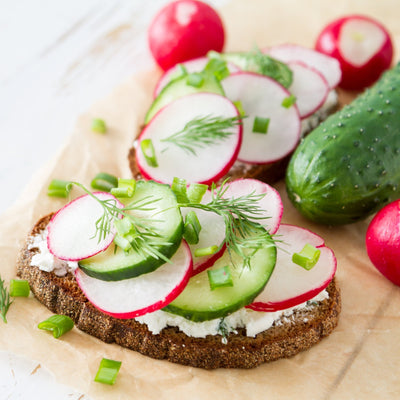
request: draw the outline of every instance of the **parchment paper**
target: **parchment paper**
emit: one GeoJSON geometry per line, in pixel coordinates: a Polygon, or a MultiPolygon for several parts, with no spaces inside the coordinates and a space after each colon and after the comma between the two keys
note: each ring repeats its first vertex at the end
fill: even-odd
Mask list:
{"type": "MultiPolygon", "coordinates": [[[[332,228],[312,224],[301,217],[287,201],[283,181],[276,185],[284,200],[284,221],[310,228],[325,238],[327,245],[334,249],[338,260],[337,277],[342,290],[343,309],[338,327],[333,334],[311,349],[287,360],[282,360],[251,370],[226,370],[206,371],[151,359],[116,345],[106,344],[75,329],[57,340],[37,328],[37,323],[52,314],[33,297],[16,299],[8,314],[8,324],[0,323],[0,350],[7,350],[32,358],[55,374],[57,380],[89,395],[94,399],[165,399],[174,398],[209,399],[366,399],[370,398],[395,399],[400,397],[400,289],[389,282],[373,268],[366,254],[364,240],[368,220],[356,224],[332,228]],[[116,385],[112,387],[92,382],[102,357],[123,361],[116,385]]],[[[39,217],[62,206],[66,201],[46,197],[46,188],[51,178],[74,179],[88,185],[95,174],[103,170],[126,178],[130,176],[127,161],[127,151],[139,129],[145,111],[151,100],[151,91],[161,72],[154,70],[132,78],[79,118],[70,137],[58,154],[35,175],[24,193],[0,219],[0,243],[1,275],[7,282],[15,276],[15,262],[18,250],[30,228],[39,217]],[[111,130],[102,136],[90,131],[91,118],[99,116],[106,120],[111,130]]],[[[243,50],[285,42],[292,42],[312,46],[318,33],[325,23],[342,14],[363,13],[374,16],[386,24],[392,33],[396,46],[400,44],[399,10],[397,1],[346,1],[234,0],[220,11],[226,24],[228,50],[243,50]]]]}

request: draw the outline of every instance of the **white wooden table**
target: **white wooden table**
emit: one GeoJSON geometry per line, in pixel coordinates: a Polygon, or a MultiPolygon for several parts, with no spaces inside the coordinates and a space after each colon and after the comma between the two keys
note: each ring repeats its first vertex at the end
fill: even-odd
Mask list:
{"type": "MultiPolygon", "coordinates": [[[[0,179],[1,185],[0,214],[10,207],[29,181],[36,170],[58,151],[72,128],[78,115],[85,110],[95,101],[104,96],[114,87],[136,72],[154,66],[153,61],[147,46],[146,36],[148,24],[157,11],[170,0],[57,0],[0,0],[0,160],[0,179]]],[[[89,399],[85,395],[58,385],[51,376],[51,372],[40,369],[34,361],[15,356],[9,353],[0,353],[0,399],[26,399],[89,399]]],[[[230,0],[208,0],[210,4],[217,7],[230,0]]]]}

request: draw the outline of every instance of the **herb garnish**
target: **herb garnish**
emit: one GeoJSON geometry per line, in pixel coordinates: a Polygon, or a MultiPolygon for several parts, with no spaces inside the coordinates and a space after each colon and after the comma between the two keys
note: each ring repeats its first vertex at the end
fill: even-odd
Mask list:
{"type": "Polygon", "coordinates": [[[223,217],[225,224],[225,243],[230,254],[234,252],[242,258],[244,267],[250,267],[251,257],[260,249],[264,247],[273,245],[270,235],[261,225],[258,221],[265,218],[259,215],[263,212],[257,203],[266,195],[253,192],[248,194],[234,198],[225,198],[223,197],[229,187],[226,179],[221,186],[217,189],[214,183],[211,185],[212,198],[208,204],[194,203],[181,204],[180,207],[188,207],[200,209],[216,213],[223,217]]]}
{"type": "Polygon", "coordinates": [[[139,211],[152,211],[154,208],[150,206],[160,200],[151,196],[148,196],[136,201],[131,202],[123,208],[119,208],[114,199],[109,199],[101,200],[92,193],[81,184],[77,182],[71,182],[75,185],[79,187],[98,202],[103,207],[103,213],[100,218],[96,221],[96,231],[94,235],[99,242],[105,238],[110,231],[114,220],[118,219],[122,216],[129,219],[136,234],[130,236],[130,249],[141,254],[149,255],[157,259],[161,259],[168,263],[170,260],[157,250],[160,245],[169,245],[169,242],[163,242],[160,240],[161,236],[153,229],[151,223],[157,222],[157,220],[143,217],[136,217],[128,212],[132,210],[139,211]]]}
{"type": "Polygon", "coordinates": [[[10,302],[10,296],[8,291],[6,287],[5,286],[5,281],[0,278],[0,315],[5,324],[6,323],[7,323],[6,315],[10,306],[12,302],[12,299],[10,302]]]}
{"type": "MultiPolygon", "coordinates": [[[[241,123],[242,116],[226,118],[208,115],[203,117],[197,117],[186,123],[182,130],[160,141],[170,143],[182,148],[185,152],[196,155],[196,149],[203,148],[215,144],[221,143],[234,133],[231,128],[241,123]]],[[[163,150],[164,152],[167,148],[163,150]]]]}

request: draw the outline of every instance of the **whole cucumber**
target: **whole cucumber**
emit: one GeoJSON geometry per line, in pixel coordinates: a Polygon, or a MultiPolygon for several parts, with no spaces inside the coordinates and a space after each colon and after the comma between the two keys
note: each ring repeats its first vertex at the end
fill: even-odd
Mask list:
{"type": "Polygon", "coordinates": [[[345,224],[357,221],[375,212],[388,202],[400,197],[400,62],[392,69],[386,72],[375,85],[360,95],[350,104],[331,116],[303,140],[296,150],[288,166],[286,177],[286,186],[290,200],[303,215],[316,222],[332,225],[345,224]]]}

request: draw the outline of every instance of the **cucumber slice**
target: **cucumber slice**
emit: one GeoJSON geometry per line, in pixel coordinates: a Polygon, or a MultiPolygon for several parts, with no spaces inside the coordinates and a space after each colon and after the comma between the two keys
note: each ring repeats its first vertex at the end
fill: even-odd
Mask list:
{"type": "MultiPolygon", "coordinates": [[[[157,246],[158,251],[170,258],[177,250],[181,242],[183,231],[183,223],[182,216],[178,207],[176,197],[168,185],[161,184],[151,181],[138,181],[135,193],[132,199],[124,200],[127,206],[129,202],[136,201],[143,199],[154,199],[151,205],[147,206],[147,210],[135,211],[130,211],[133,215],[151,219],[150,225],[160,236],[154,239],[164,243],[157,246]]],[[[138,276],[142,274],[152,272],[165,262],[161,259],[157,259],[151,256],[132,252],[127,254],[122,250],[111,245],[107,250],[92,257],[83,260],[79,262],[80,268],[88,275],[106,281],[112,281],[126,279],[138,276]]]]}
{"type": "Polygon", "coordinates": [[[271,245],[258,250],[253,256],[251,264],[251,268],[243,268],[240,257],[233,251],[230,257],[227,249],[224,253],[210,268],[192,277],[183,292],[172,302],[162,309],[165,311],[182,316],[187,319],[198,322],[224,317],[237,310],[251,303],[259,293],[263,290],[269,279],[274,269],[276,261],[276,246],[271,238],[271,245]],[[227,266],[229,266],[234,286],[228,287],[221,287],[211,291],[207,271],[211,269],[218,269],[227,266]]]}
{"type": "Polygon", "coordinates": [[[198,87],[187,84],[187,75],[182,76],[173,80],[165,86],[153,102],[145,117],[145,124],[147,124],[159,110],[174,100],[189,94],[203,92],[214,93],[224,95],[224,91],[219,81],[214,75],[208,74],[203,74],[203,83],[198,87]]]}

